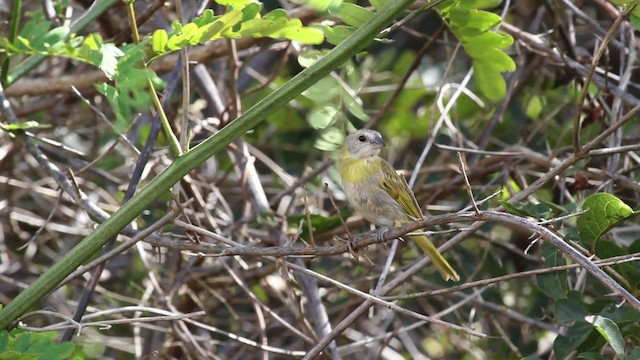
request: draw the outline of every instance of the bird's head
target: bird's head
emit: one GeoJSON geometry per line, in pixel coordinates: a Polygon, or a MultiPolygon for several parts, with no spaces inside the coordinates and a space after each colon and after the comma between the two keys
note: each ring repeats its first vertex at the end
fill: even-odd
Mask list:
{"type": "Polygon", "coordinates": [[[360,129],[346,137],[342,150],[344,155],[346,153],[352,157],[360,159],[378,155],[381,149],[385,144],[385,143],[380,133],[374,130],[366,129],[360,129]]]}

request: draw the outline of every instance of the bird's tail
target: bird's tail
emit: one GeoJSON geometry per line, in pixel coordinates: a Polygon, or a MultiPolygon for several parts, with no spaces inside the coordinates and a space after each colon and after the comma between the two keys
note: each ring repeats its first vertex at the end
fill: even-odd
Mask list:
{"type": "Polygon", "coordinates": [[[425,254],[429,256],[432,262],[435,267],[446,281],[450,280],[456,281],[460,281],[460,276],[440,253],[427,236],[421,235],[415,235],[410,237],[418,244],[425,254]]]}

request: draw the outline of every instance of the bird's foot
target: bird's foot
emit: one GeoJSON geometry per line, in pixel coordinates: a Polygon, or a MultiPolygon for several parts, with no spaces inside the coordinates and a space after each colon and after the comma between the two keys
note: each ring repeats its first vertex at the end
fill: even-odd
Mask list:
{"type": "Polygon", "coordinates": [[[389,228],[380,228],[376,233],[376,234],[375,238],[377,243],[381,243],[386,250],[390,249],[389,248],[389,242],[385,239],[388,231],[389,231],[389,228]]]}
{"type": "Polygon", "coordinates": [[[357,240],[353,237],[349,237],[335,236],[334,238],[340,242],[344,243],[347,247],[348,252],[355,258],[358,259],[358,254],[356,250],[355,251],[357,240]]]}

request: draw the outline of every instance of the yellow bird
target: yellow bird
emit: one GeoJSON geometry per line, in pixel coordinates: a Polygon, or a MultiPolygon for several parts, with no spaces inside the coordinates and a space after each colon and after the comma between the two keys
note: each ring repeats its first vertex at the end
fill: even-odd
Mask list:
{"type": "MultiPolygon", "coordinates": [[[[424,217],[413,193],[404,178],[398,174],[388,162],[379,156],[380,150],[385,144],[383,138],[377,131],[366,129],[361,129],[347,136],[341,150],[339,169],[346,198],[354,209],[367,220],[379,226],[388,227],[400,226],[424,217]]],[[[444,279],[449,280],[460,281],[460,276],[438,251],[429,238],[423,235],[412,235],[411,237],[431,260],[444,279]]]]}

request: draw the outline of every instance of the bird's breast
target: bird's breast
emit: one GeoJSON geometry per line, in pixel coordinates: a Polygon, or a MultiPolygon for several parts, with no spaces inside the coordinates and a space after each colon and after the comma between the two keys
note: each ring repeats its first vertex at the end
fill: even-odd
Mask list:
{"type": "Polygon", "coordinates": [[[383,176],[382,170],[379,163],[368,161],[364,159],[359,159],[340,163],[340,172],[343,183],[343,189],[346,197],[351,205],[362,217],[375,224],[388,227],[395,226],[396,222],[400,221],[405,219],[407,215],[401,205],[380,186],[383,176]]]}

